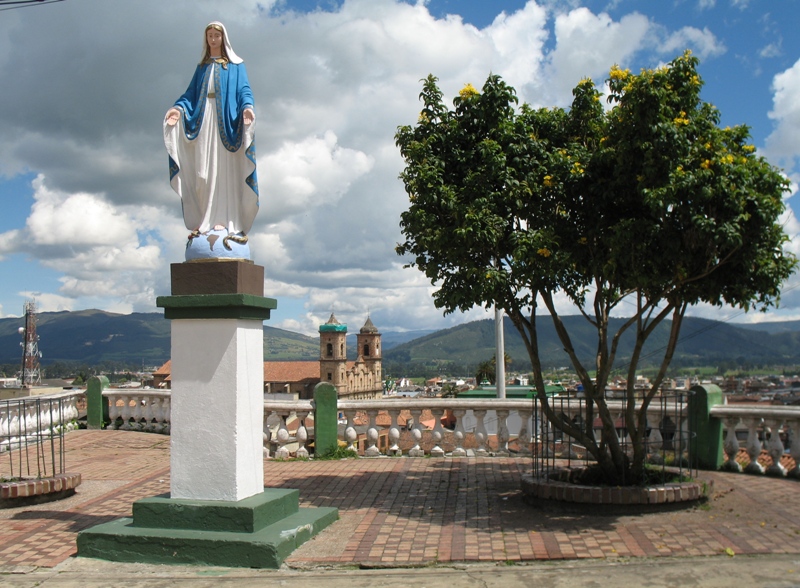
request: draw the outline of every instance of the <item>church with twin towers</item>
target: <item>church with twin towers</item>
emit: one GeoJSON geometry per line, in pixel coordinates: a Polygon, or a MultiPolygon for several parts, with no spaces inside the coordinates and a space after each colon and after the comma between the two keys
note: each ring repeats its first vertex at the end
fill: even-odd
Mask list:
{"type": "Polygon", "coordinates": [[[383,391],[381,344],[381,335],[369,317],[357,335],[357,359],[353,362],[347,362],[347,347],[346,343],[347,325],[339,323],[333,312],[328,321],[319,327],[320,341],[320,381],[329,383],[336,387],[340,399],[368,399],[381,398],[383,391]]]}
{"type": "MultiPolygon", "coordinates": [[[[319,344],[320,352],[318,361],[263,361],[264,394],[284,398],[288,395],[296,399],[312,399],[315,385],[326,381],[336,387],[339,398],[351,400],[378,399],[383,396],[383,385],[381,335],[369,317],[356,335],[357,341],[356,360],[347,360],[347,325],[340,323],[332,313],[329,320],[319,327],[319,344]]],[[[171,388],[171,359],[154,373],[154,386],[158,388],[171,388]]]]}

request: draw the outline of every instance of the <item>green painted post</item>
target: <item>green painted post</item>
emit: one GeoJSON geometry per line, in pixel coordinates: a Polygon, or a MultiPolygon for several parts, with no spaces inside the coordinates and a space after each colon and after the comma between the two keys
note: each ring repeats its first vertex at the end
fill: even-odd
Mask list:
{"type": "Polygon", "coordinates": [[[108,399],[102,395],[103,390],[109,386],[109,382],[106,376],[93,376],[88,380],[86,393],[87,405],[87,429],[102,429],[104,422],[108,422],[109,416],[109,410],[108,399]]]}
{"type": "Polygon", "coordinates": [[[710,416],[711,407],[723,404],[722,390],[717,385],[698,385],[691,388],[691,393],[689,397],[689,418],[691,439],[690,440],[690,451],[691,463],[700,469],[711,470],[718,470],[724,462],[722,424],[721,420],[710,416]]]}
{"type": "Polygon", "coordinates": [[[314,405],[315,455],[318,457],[333,453],[338,447],[338,394],[335,386],[326,382],[321,382],[314,387],[314,405]]]}

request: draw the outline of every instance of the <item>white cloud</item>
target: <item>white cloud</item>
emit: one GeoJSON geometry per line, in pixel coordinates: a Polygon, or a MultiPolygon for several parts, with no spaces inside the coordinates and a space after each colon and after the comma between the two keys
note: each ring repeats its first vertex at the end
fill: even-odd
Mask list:
{"type": "Polygon", "coordinates": [[[764,58],[773,58],[782,55],[782,44],[779,39],[778,42],[769,43],[761,49],[758,53],[759,57],[764,58]]]}
{"type": "Polygon", "coordinates": [[[266,171],[262,174],[266,178],[260,182],[267,195],[265,199],[270,220],[275,222],[322,205],[336,205],[347,191],[354,180],[370,171],[374,159],[361,151],[344,148],[338,144],[336,135],[329,130],[322,136],[310,137],[298,142],[287,142],[276,151],[260,159],[259,166],[266,171]]]}
{"type": "Polygon", "coordinates": [[[0,261],[3,261],[8,253],[13,253],[19,250],[23,236],[23,231],[16,229],[14,229],[0,234],[0,261]]]}
{"type": "Polygon", "coordinates": [[[668,35],[661,43],[659,48],[662,53],[671,56],[677,56],[687,49],[691,49],[701,60],[705,60],[711,57],[718,56],[722,54],[726,51],[726,47],[708,28],[698,29],[694,27],[684,27],[679,30],[668,35]]]}
{"type": "Polygon", "coordinates": [[[566,13],[558,14],[555,19],[555,29],[556,47],[547,58],[546,72],[536,89],[536,104],[547,105],[554,103],[564,106],[572,101],[571,91],[583,77],[591,77],[598,84],[614,63],[624,64],[630,60],[634,53],[642,49],[652,26],[647,17],[636,13],[623,17],[618,23],[605,13],[595,15],[586,8],[579,8],[566,13]]]}
{"type": "Polygon", "coordinates": [[[510,15],[502,12],[484,32],[490,41],[496,55],[492,60],[492,64],[496,69],[495,73],[502,73],[505,80],[513,86],[520,89],[524,86],[541,80],[541,66],[544,50],[544,44],[548,36],[547,25],[547,12],[535,3],[530,1],[522,10],[510,15]]]}
{"type": "Polygon", "coordinates": [[[77,310],[74,299],[50,293],[31,291],[24,291],[19,294],[28,299],[35,300],[38,312],[56,312],[77,310]]]}
{"type": "Polygon", "coordinates": [[[784,165],[791,165],[796,157],[800,156],[800,59],[793,66],[774,77],[772,85],[773,95],[773,108],[769,113],[769,118],[775,121],[772,133],[767,137],[764,152],[771,159],[784,165]]]}
{"type": "Polygon", "coordinates": [[[72,251],[80,250],[97,245],[111,245],[117,242],[135,239],[135,229],[129,219],[118,210],[98,196],[85,193],[67,194],[50,190],[44,184],[41,175],[35,182],[35,202],[27,222],[27,231],[33,243],[37,245],[61,245],[72,251]]]}
{"type": "MultiPolygon", "coordinates": [[[[203,26],[212,19],[226,22],[236,52],[244,58],[255,96],[261,208],[249,239],[255,262],[265,266],[267,295],[287,299],[302,312],[281,320],[283,325],[312,334],[334,306],[351,325],[362,324],[368,310],[380,329],[421,329],[492,316],[482,309],[446,317],[431,302],[432,287],[418,270],[404,269],[393,248],[400,239],[399,216],[409,203],[397,177],[403,166],[393,139],[398,125],[415,123],[419,110],[420,80],[432,72],[449,101],[466,82],[479,87],[490,73],[498,74],[517,89],[521,99],[539,105],[569,104],[572,89],[585,75],[601,82],[612,64],[652,63],[690,47],[703,58],[720,55],[724,47],[711,30],[698,28],[669,29],[634,11],[618,18],[592,12],[575,0],[530,1],[518,10],[501,12],[483,29],[467,23],[460,17],[433,18],[425,1],[345,0],[309,13],[288,12],[284,0],[191,0],[121,2],[87,1],[50,4],[46,9],[10,11],[0,22],[0,77],[15,83],[3,85],[3,107],[0,111],[0,174],[38,173],[31,212],[15,226],[5,225],[0,240],[3,263],[24,253],[34,263],[60,272],[59,291],[39,293],[43,310],[95,307],[118,310],[155,311],[154,297],[169,292],[169,263],[182,262],[187,233],[182,220],[180,202],[167,183],[167,160],[160,127],[164,113],[187,86],[200,52],[203,26]]],[[[793,96],[800,95],[790,72],[776,81],[774,148],[793,157],[798,152],[791,133],[798,137],[793,96]]],[[[608,2],[608,10],[622,10],[626,3],[608,2]]]]}

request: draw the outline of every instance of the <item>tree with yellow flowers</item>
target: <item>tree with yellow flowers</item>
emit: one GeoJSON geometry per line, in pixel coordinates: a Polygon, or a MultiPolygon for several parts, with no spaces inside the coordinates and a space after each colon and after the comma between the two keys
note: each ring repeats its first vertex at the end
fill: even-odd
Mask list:
{"type": "Polygon", "coordinates": [[[518,104],[514,89],[492,75],[479,91],[467,85],[448,107],[433,75],[424,80],[421,98],[423,108],[416,125],[397,128],[396,141],[406,165],[401,175],[410,201],[400,220],[404,239],[396,249],[436,285],[435,304],[446,313],[496,304],[503,308],[521,335],[529,353],[540,401],[550,422],[588,448],[609,484],[638,483],[644,474],[646,409],[658,392],[677,345],[683,317],[689,307],[700,303],[764,310],[778,303],[781,285],[794,270],[798,260],[784,249],[787,238],[779,222],[788,181],[776,168],[754,153],[747,127],[719,128],[719,111],[699,98],[703,82],[697,72],[698,60],[687,52],[666,66],[636,74],[613,66],[608,79],[610,109],[605,109],[594,83],[586,78],[574,88],[571,108],[535,109],[518,104]],[[548,315],[582,383],[586,398],[586,412],[577,424],[564,422],[546,399],[537,338],[537,319],[548,315]],[[622,450],[604,395],[622,335],[636,339],[628,365],[626,426],[632,442],[632,456],[622,450]],[[596,331],[596,358],[592,366],[580,360],[556,306],[556,295],[566,296],[596,331]],[[664,320],[672,322],[657,376],[645,392],[634,389],[636,370],[649,337],[664,320]],[[611,315],[626,317],[620,329],[610,330],[611,315]],[[604,423],[598,439],[591,429],[596,416],[604,423]]]}

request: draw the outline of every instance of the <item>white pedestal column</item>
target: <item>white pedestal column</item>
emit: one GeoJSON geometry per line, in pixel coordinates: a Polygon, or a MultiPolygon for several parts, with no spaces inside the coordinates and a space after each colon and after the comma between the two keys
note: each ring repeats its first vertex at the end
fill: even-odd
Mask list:
{"type": "Polygon", "coordinates": [[[172,359],[171,442],[171,498],[222,501],[238,501],[263,492],[263,334],[261,321],[234,319],[182,319],[172,321],[171,355],[172,359]]]}

